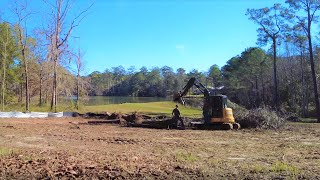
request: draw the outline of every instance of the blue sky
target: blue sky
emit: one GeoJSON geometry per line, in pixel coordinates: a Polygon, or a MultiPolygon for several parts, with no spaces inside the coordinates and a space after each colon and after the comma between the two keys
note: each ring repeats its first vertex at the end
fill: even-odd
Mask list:
{"type": "MultiPolygon", "coordinates": [[[[90,10],[90,12],[73,33],[73,36],[81,37],[78,39],[71,39],[70,42],[73,47],[79,47],[85,52],[84,59],[86,62],[86,72],[98,71],[102,72],[107,68],[121,65],[127,68],[134,66],[138,69],[143,66],[150,68],[157,66],[160,67],[167,65],[175,69],[182,67],[188,71],[195,69],[202,71],[207,71],[211,65],[216,64],[221,67],[232,57],[239,54],[248,47],[256,46],[257,35],[256,30],[258,26],[248,20],[245,14],[247,8],[260,8],[273,5],[275,3],[283,3],[283,1],[269,0],[96,0],[94,5],[90,10]]],[[[81,0],[77,0],[75,10],[88,6],[89,1],[81,0]]],[[[29,2],[34,10],[40,8],[41,0],[33,0],[29,2]]],[[[1,0],[0,7],[5,7],[11,1],[1,0]]],[[[33,18],[40,19],[32,22],[39,22],[41,18],[38,16],[33,18]]]]}

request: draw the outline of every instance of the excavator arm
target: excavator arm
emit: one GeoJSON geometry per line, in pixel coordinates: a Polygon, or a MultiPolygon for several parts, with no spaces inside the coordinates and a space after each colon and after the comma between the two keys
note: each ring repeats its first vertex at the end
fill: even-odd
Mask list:
{"type": "Polygon", "coordinates": [[[184,105],[185,102],[183,98],[185,96],[192,86],[194,86],[198,88],[200,92],[204,94],[204,97],[209,97],[210,95],[210,93],[207,88],[198,81],[197,82],[196,78],[192,77],[182,89],[182,90],[178,92],[178,93],[174,95],[173,100],[173,101],[178,102],[184,105]]]}

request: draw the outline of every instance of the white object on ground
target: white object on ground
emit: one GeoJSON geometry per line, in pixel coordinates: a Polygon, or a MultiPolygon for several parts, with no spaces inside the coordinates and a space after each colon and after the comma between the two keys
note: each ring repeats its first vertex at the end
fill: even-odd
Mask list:
{"type": "Polygon", "coordinates": [[[44,118],[48,117],[48,113],[46,112],[31,112],[30,115],[31,113],[31,118],[44,118]]]}
{"type": "Polygon", "coordinates": [[[0,118],[39,118],[56,117],[61,117],[65,116],[68,117],[72,117],[72,112],[63,113],[63,112],[54,113],[50,112],[29,112],[25,113],[21,112],[0,112],[0,118]]]}
{"type": "Polygon", "coordinates": [[[48,115],[48,117],[63,117],[63,112],[59,112],[55,113],[49,112],[48,115]]]}
{"type": "Polygon", "coordinates": [[[31,114],[29,113],[15,112],[13,114],[14,119],[15,118],[30,118],[31,116],[31,114]]]}
{"type": "Polygon", "coordinates": [[[66,117],[73,117],[74,112],[63,112],[63,116],[66,117]]]}

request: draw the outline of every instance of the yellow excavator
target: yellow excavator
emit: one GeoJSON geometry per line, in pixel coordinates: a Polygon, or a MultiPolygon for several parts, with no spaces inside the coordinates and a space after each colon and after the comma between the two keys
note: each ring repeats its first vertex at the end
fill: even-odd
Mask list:
{"type": "Polygon", "coordinates": [[[215,93],[210,92],[206,87],[199,82],[193,76],[188,82],[182,89],[179,93],[175,94],[172,100],[179,103],[185,105],[185,101],[183,97],[185,96],[192,86],[194,86],[198,88],[200,92],[204,95],[203,108],[202,107],[203,113],[203,122],[191,122],[191,126],[195,129],[214,129],[223,130],[240,129],[240,124],[235,122],[235,118],[233,117],[233,113],[232,109],[227,107],[227,96],[223,95],[215,95],[215,93]]]}

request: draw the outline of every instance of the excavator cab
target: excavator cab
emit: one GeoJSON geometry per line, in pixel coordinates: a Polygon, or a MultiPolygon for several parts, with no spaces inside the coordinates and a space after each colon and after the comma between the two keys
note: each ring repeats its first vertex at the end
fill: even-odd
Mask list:
{"type": "Polygon", "coordinates": [[[234,129],[238,129],[240,128],[240,124],[235,122],[232,109],[227,107],[227,96],[223,95],[216,95],[212,96],[209,96],[204,98],[203,114],[204,116],[204,125],[195,124],[196,127],[203,129],[218,129],[225,130],[234,129]]]}
{"type": "Polygon", "coordinates": [[[211,96],[209,97],[211,106],[211,117],[210,122],[213,123],[233,123],[235,122],[235,118],[234,120],[232,109],[227,107],[227,96],[223,95],[217,95],[215,96],[211,96]]]}
{"type": "Polygon", "coordinates": [[[226,101],[224,97],[223,99],[223,96],[210,96],[210,103],[212,106],[212,111],[211,118],[223,118],[223,110],[226,106],[225,101],[226,101]]]}

